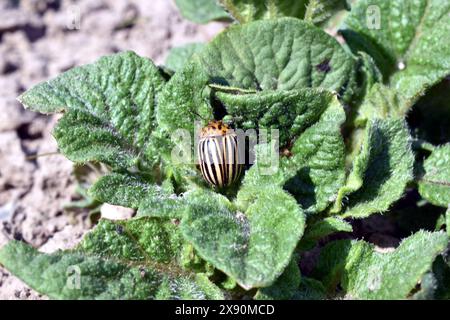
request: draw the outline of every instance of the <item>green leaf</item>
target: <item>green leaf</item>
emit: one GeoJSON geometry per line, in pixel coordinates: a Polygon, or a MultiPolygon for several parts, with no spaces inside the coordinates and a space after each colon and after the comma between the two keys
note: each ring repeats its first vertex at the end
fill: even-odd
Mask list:
{"type": "Polygon", "coordinates": [[[282,146],[298,136],[307,128],[318,121],[323,112],[327,109],[334,99],[334,95],[330,92],[319,89],[304,88],[299,90],[281,91],[274,91],[270,90],[247,94],[234,94],[218,92],[217,96],[224,105],[228,115],[232,116],[235,124],[238,128],[247,129],[275,129],[279,130],[280,145],[282,146]]]}
{"type": "Polygon", "coordinates": [[[232,26],[212,40],[199,55],[203,67],[214,82],[240,88],[261,90],[292,90],[308,87],[325,89],[338,92],[344,95],[349,89],[350,80],[354,75],[355,61],[353,57],[346,52],[336,40],[323,31],[309,24],[294,18],[282,18],[277,20],[263,21],[257,21],[243,25],[232,26]]]}
{"type": "Polygon", "coordinates": [[[312,224],[306,229],[304,238],[306,239],[317,240],[337,232],[351,232],[353,231],[352,227],[349,223],[342,219],[338,217],[327,217],[312,224]]]}
{"type": "Polygon", "coordinates": [[[373,119],[378,118],[382,119],[391,118],[400,118],[404,116],[403,112],[401,109],[401,95],[392,89],[380,83],[375,83],[368,92],[358,110],[358,116],[356,119],[356,124],[365,123],[369,119],[373,119]]]}
{"type": "Polygon", "coordinates": [[[300,270],[297,264],[296,259],[292,259],[291,261],[279,278],[276,280],[274,284],[268,287],[259,289],[254,297],[257,300],[286,300],[291,298],[295,293],[301,281],[301,277],[300,270]]]}
{"type": "Polygon", "coordinates": [[[366,53],[361,51],[362,52],[358,52],[358,56],[360,64],[360,69],[359,71],[361,75],[362,79],[362,85],[361,83],[362,92],[360,95],[362,98],[367,97],[370,91],[374,85],[378,83],[382,83],[383,79],[383,76],[375,61],[371,56],[366,53]]]}
{"type": "Polygon", "coordinates": [[[347,42],[354,51],[365,51],[375,59],[378,65],[382,70],[385,78],[391,87],[401,95],[400,111],[405,114],[414,103],[428,88],[437,83],[450,73],[450,46],[440,40],[450,38],[450,25],[448,21],[448,15],[450,11],[450,0],[419,0],[414,2],[402,0],[361,0],[355,4],[345,22],[346,27],[342,32],[347,42]],[[379,26],[375,23],[378,18],[379,26]]]}
{"type": "Polygon", "coordinates": [[[31,247],[19,242],[11,242],[0,250],[0,262],[10,271],[39,292],[58,299],[223,299],[223,293],[203,274],[193,274],[193,272],[182,267],[182,253],[185,243],[177,225],[171,222],[156,218],[142,218],[123,221],[111,221],[102,219],[93,231],[88,233],[76,248],[66,251],[58,251],[52,254],[41,254],[31,247]]]}
{"type": "Polygon", "coordinates": [[[448,208],[450,204],[450,144],[446,144],[435,148],[431,154],[424,162],[425,175],[419,180],[419,191],[422,197],[423,197],[433,204],[439,206],[448,208]]]}
{"type": "Polygon", "coordinates": [[[445,260],[443,256],[438,256],[434,262],[432,270],[425,274],[421,280],[420,285],[420,290],[412,296],[413,299],[422,300],[446,300],[450,299],[450,264],[445,260]]]}
{"type": "Polygon", "coordinates": [[[193,130],[195,119],[205,123],[212,119],[214,115],[220,114],[220,107],[209,101],[211,92],[209,84],[228,86],[234,88],[257,90],[296,90],[304,88],[320,88],[338,92],[345,99],[350,98],[354,89],[356,60],[346,52],[336,40],[318,28],[294,18],[283,18],[278,20],[258,21],[242,25],[231,26],[209,43],[199,54],[194,56],[181,72],[177,72],[166,85],[160,97],[158,107],[158,122],[165,131],[172,132],[179,128],[193,130]]]}
{"type": "Polygon", "coordinates": [[[100,58],[96,63],[71,69],[54,79],[37,85],[21,95],[19,99],[28,109],[45,113],[67,111],[54,130],[54,135],[62,152],[70,159],[76,162],[98,161],[103,162],[117,168],[151,168],[159,158],[159,154],[154,152],[154,147],[151,135],[155,127],[155,116],[156,96],[161,90],[164,84],[164,80],[158,69],[150,60],[138,56],[130,51],[100,58]]]}
{"type": "Polygon", "coordinates": [[[291,300],[326,300],[326,292],[321,282],[311,278],[302,277],[300,285],[298,289],[293,296],[291,300]]]}
{"type": "Polygon", "coordinates": [[[247,290],[256,287],[264,287],[273,284],[287,266],[297,243],[303,233],[304,223],[304,215],[294,199],[280,189],[274,189],[268,192],[262,188],[257,191],[256,199],[250,204],[244,213],[237,211],[231,203],[223,196],[213,193],[205,193],[194,198],[196,206],[190,207],[180,225],[184,237],[191,242],[198,253],[202,258],[211,263],[217,268],[236,280],[240,286],[247,290]]]}
{"type": "Polygon", "coordinates": [[[207,298],[213,300],[225,300],[225,297],[223,292],[212,282],[211,281],[206,274],[202,273],[198,273],[197,275],[196,273],[196,283],[204,292],[207,298]]]}
{"type": "Polygon", "coordinates": [[[403,299],[408,297],[425,274],[432,269],[433,263],[438,255],[444,252],[448,244],[448,237],[442,232],[431,233],[423,231],[419,232],[403,240],[399,247],[392,252],[380,253],[375,250],[374,246],[363,241],[340,240],[331,243],[322,249],[314,275],[318,278],[323,279],[328,291],[333,290],[339,282],[348,296],[354,299],[403,299]]]}
{"type": "Polygon", "coordinates": [[[188,204],[181,198],[174,195],[161,195],[156,197],[150,196],[143,199],[140,203],[139,208],[137,212],[137,217],[161,217],[179,219],[183,216],[183,213],[186,208],[188,204]]]}
{"type": "Polygon", "coordinates": [[[321,25],[332,17],[336,13],[341,10],[348,9],[348,5],[347,0],[309,0],[306,9],[304,20],[311,22],[317,25],[321,25]]]}
{"type": "Polygon", "coordinates": [[[228,20],[229,18],[228,14],[218,5],[216,0],[174,0],[183,17],[194,22],[202,24],[206,23],[213,20],[228,20]]]}
{"type": "Polygon", "coordinates": [[[348,196],[348,205],[342,216],[361,218],[369,216],[373,213],[382,212],[388,210],[391,204],[401,198],[408,182],[412,181],[413,173],[414,156],[411,150],[409,133],[403,120],[395,120],[397,119],[385,120],[376,119],[369,122],[366,133],[365,142],[360,153],[355,160],[353,170],[349,178],[348,185],[340,191],[340,199],[345,195],[348,196]]]}
{"type": "Polygon", "coordinates": [[[323,114],[318,122],[310,127],[296,140],[292,149],[293,156],[287,159],[283,169],[284,174],[287,178],[284,188],[294,195],[307,213],[316,213],[325,210],[331,202],[335,200],[339,189],[345,183],[345,171],[344,144],[341,132],[341,127],[345,120],[345,113],[341,105],[335,100],[323,114]]]}
{"type": "Polygon", "coordinates": [[[304,19],[315,24],[319,24],[329,19],[333,13],[346,7],[346,1],[342,0],[283,0],[255,0],[251,1],[235,0],[219,0],[226,9],[235,19],[241,23],[245,23],[257,20],[268,19],[268,20],[283,17],[292,17],[304,19]]]}
{"type": "Polygon", "coordinates": [[[364,130],[364,135],[361,146],[352,163],[351,171],[348,175],[346,180],[345,185],[340,188],[333,208],[331,212],[333,213],[337,213],[341,212],[343,204],[344,199],[350,194],[360,189],[364,183],[363,178],[369,164],[372,149],[372,145],[376,142],[377,137],[375,136],[377,132],[374,125],[374,122],[370,122],[368,126],[364,130]]]}
{"type": "Polygon", "coordinates": [[[202,121],[202,124],[206,124],[209,120],[213,119],[213,109],[207,101],[210,95],[210,90],[208,86],[209,81],[209,77],[198,62],[192,60],[186,65],[184,69],[178,72],[172,77],[164,88],[159,100],[157,112],[157,120],[161,129],[167,132],[173,133],[180,129],[188,130],[192,134],[194,131],[194,121],[202,121]]]}
{"type": "MultiPolygon", "coordinates": [[[[434,263],[433,268],[433,275],[436,282],[436,286],[432,289],[434,289],[434,299],[450,300],[450,265],[449,261],[445,259],[441,256],[439,256],[434,263]]],[[[448,255],[447,258],[448,260],[448,255]]]]}
{"type": "Polygon", "coordinates": [[[87,234],[75,250],[86,254],[99,256],[103,258],[107,258],[118,259],[126,263],[138,262],[169,270],[181,269],[177,265],[181,251],[183,240],[180,232],[177,226],[171,222],[156,218],[143,218],[141,219],[132,219],[124,221],[111,221],[102,219],[93,231],[87,234]],[[167,266],[160,265],[167,264],[167,266]]]}
{"type": "Polygon", "coordinates": [[[308,128],[296,139],[291,151],[292,156],[281,158],[278,166],[278,151],[274,151],[274,146],[260,145],[255,149],[256,157],[255,163],[246,173],[238,198],[238,203],[247,203],[252,196],[252,191],[262,185],[278,185],[291,193],[304,208],[306,213],[314,213],[322,211],[334,200],[340,187],[344,184],[345,179],[344,156],[344,144],[341,132],[341,127],[345,119],[345,113],[342,107],[335,96],[325,111],[321,115],[319,120],[308,128]]]}
{"type": "Polygon", "coordinates": [[[195,194],[195,192],[186,193],[183,197],[175,195],[172,190],[165,190],[163,186],[150,183],[141,177],[136,175],[117,173],[112,173],[101,178],[90,188],[89,193],[98,201],[130,208],[137,209],[137,217],[152,217],[181,218],[185,209],[189,204],[189,194],[195,194]]]}
{"type": "Polygon", "coordinates": [[[316,245],[317,241],[332,234],[339,232],[353,232],[352,225],[339,217],[326,217],[326,218],[319,220],[307,225],[304,235],[300,241],[298,249],[302,251],[306,251],[312,249],[316,245]]]}
{"type": "Polygon", "coordinates": [[[201,43],[190,43],[179,47],[175,47],[170,50],[168,55],[165,61],[165,67],[166,67],[174,71],[180,71],[191,57],[194,54],[202,50],[205,44],[201,43]]]}
{"type": "Polygon", "coordinates": [[[118,173],[112,173],[102,177],[96,181],[94,185],[90,188],[89,193],[92,197],[101,202],[137,209],[139,207],[142,200],[147,197],[153,197],[162,194],[161,187],[149,183],[141,177],[135,175],[118,173]]]}
{"type": "MultiPolygon", "coordinates": [[[[187,191],[180,196],[163,194],[158,196],[149,196],[144,198],[140,204],[137,214],[138,217],[161,217],[179,219],[183,218],[186,211],[189,210],[195,210],[200,200],[208,201],[208,196],[205,196],[205,190],[198,188],[187,191]]],[[[212,193],[210,190],[207,194],[212,193]]]]}

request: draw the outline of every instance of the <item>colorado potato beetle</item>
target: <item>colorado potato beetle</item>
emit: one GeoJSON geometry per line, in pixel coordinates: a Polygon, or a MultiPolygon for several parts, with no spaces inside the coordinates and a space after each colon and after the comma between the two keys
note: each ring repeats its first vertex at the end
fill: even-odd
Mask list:
{"type": "Polygon", "coordinates": [[[198,159],[201,172],[205,180],[212,185],[219,187],[229,186],[239,178],[243,168],[243,164],[241,164],[237,136],[234,131],[221,121],[211,121],[208,125],[201,130],[198,146],[198,159]]]}

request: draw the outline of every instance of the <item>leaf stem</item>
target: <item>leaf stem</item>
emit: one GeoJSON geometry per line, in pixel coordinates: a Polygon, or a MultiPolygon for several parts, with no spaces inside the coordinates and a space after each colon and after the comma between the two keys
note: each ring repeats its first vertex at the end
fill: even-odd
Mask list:
{"type": "Polygon", "coordinates": [[[31,161],[29,160],[34,160],[40,157],[56,155],[60,155],[61,153],[58,151],[54,151],[56,152],[50,152],[38,154],[36,154],[29,156],[26,157],[26,160],[31,161]]]}

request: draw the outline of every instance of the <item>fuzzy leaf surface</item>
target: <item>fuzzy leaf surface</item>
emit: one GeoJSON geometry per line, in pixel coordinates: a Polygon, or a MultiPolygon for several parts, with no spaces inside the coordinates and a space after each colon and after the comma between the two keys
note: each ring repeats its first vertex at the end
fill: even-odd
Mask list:
{"type": "Polygon", "coordinates": [[[343,94],[348,90],[349,83],[354,71],[355,61],[341,46],[337,41],[322,30],[300,20],[291,18],[281,18],[276,20],[252,22],[244,25],[232,26],[209,43],[199,56],[201,63],[212,80],[224,85],[240,88],[262,90],[290,90],[308,87],[325,89],[339,92],[343,94]]]}
{"type": "Polygon", "coordinates": [[[258,192],[255,200],[249,204],[244,214],[236,209],[225,197],[212,193],[205,193],[202,197],[196,196],[196,205],[190,208],[180,225],[184,237],[191,242],[201,257],[234,279],[245,289],[269,286],[280,276],[290,261],[293,251],[303,232],[305,219],[302,211],[293,198],[278,187],[269,191],[263,189],[258,192]]]}
{"type": "Polygon", "coordinates": [[[403,240],[399,247],[392,252],[382,253],[376,251],[373,245],[362,241],[340,240],[328,244],[322,251],[315,272],[315,277],[322,279],[328,291],[334,290],[336,285],[340,283],[348,296],[354,299],[406,299],[425,274],[430,271],[437,256],[444,252],[448,244],[448,236],[442,232],[433,232],[420,231],[415,234],[403,240]]]}
{"type": "Polygon", "coordinates": [[[433,204],[439,206],[446,208],[448,208],[450,204],[450,144],[446,144],[435,148],[435,149],[431,154],[424,162],[425,175],[419,180],[419,191],[422,197],[423,197],[433,204]]]}
{"type": "Polygon", "coordinates": [[[302,251],[306,251],[312,249],[316,245],[317,241],[323,238],[338,232],[352,232],[353,230],[352,225],[339,217],[326,217],[326,218],[316,221],[308,225],[302,238],[299,245],[299,249],[302,251]]]}
{"type": "Polygon", "coordinates": [[[165,66],[174,71],[180,71],[183,67],[192,56],[194,54],[202,50],[205,44],[201,43],[190,43],[179,47],[175,47],[170,50],[168,55],[165,61],[165,66]]]}
{"type": "Polygon", "coordinates": [[[149,218],[117,222],[103,220],[94,228],[75,249],[48,254],[40,253],[35,249],[21,242],[13,241],[0,249],[0,263],[15,275],[39,292],[57,299],[206,299],[206,294],[197,284],[193,275],[179,267],[178,260],[182,239],[177,227],[169,222],[149,218]]]}
{"type": "Polygon", "coordinates": [[[191,21],[202,24],[206,23],[212,20],[229,20],[229,15],[218,5],[217,0],[174,0],[183,17],[191,21]]]}
{"type": "Polygon", "coordinates": [[[205,124],[220,112],[219,108],[210,102],[211,92],[209,85],[213,84],[256,91],[275,90],[286,91],[307,88],[319,88],[337,92],[345,99],[350,97],[353,92],[356,62],[354,58],[344,50],[336,40],[321,30],[300,20],[291,18],[284,18],[275,20],[251,22],[247,24],[231,26],[214,39],[197,55],[192,58],[182,71],[176,73],[164,88],[159,100],[157,115],[158,123],[169,133],[181,128],[193,131],[195,119],[205,124]]]}
{"type": "Polygon", "coordinates": [[[71,69],[52,80],[38,84],[20,96],[19,99],[28,109],[44,113],[66,112],[54,130],[54,135],[62,152],[71,160],[75,162],[100,161],[117,168],[151,167],[159,155],[154,152],[153,142],[150,137],[155,126],[155,120],[156,96],[161,90],[165,82],[158,69],[150,60],[140,57],[129,51],[101,58],[95,63],[71,69]]]}
{"type": "Polygon", "coordinates": [[[96,181],[89,191],[90,195],[98,201],[111,204],[135,209],[139,208],[142,200],[148,197],[155,197],[163,193],[160,186],[155,185],[148,182],[141,177],[136,175],[119,173],[112,173],[102,177],[96,181]]]}
{"type": "Polygon", "coordinates": [[[326,299],[326,292],[321,282],[316,280],[312,278],[302,277],[300,285],[298,289],[293,296],[291,300],[322,300],[326,299]]]}
{"type": "Polygon", "coordinates": [[[374,119],[368,125],[364,145],[354,162],[354,166],[347,185],[341,190],[339,200],[344,195],[348,195],[348,204],[346,209],[343,214],[343,217],[352,217],[361,218],[366,217],[373,213],[382,212],[388,210],[391,204],[399,199],[404,193],[407,183],[412,180],[413,174],[413,170],[414,156],[411,149],[409,133],[403,120],[392,119],[388,120],[374,119]]]}
{"type": "Polygon", "coordinates": [[[441,40],[450,38],[450,0],[420,0],[416,1],[394,0],[362,0],[355,4],[345,22],[346,27],[342,32],[346,40],[355,52],[360,50],[368,52],[377,62],[390,86],[402,96],[400,107],[405,114],[413,104],[428,88],[437,83],[450,73],[450,47],[447,42],[441,40]]]}
{"type": "Polygon", "coordinates": [[[255,164],[247,171],[237,198],[238,203],[247,203],[252,197],[252,190],[262,185],[277,185],[282,187],[294,196],[308,214],[323,211],[329,204],[335,200],[338,191],[345,182],[344,151],[344,144],[340,128],[345,120],[345,112],[335,97],[326,110],[320,117],[318,121],[302,132],[296,140],[291,150],[292,154],[290,157],[284,157],[280,159],[279,166],[276,167],[278,154],[274,146],[260,145],[255,149],[256,157],[255,164]]]}
{"type": "Polygon", "coordinates": [[[274,284],[268,287],[259,289],[256,294],[254,298],[257,300],[286,300],[290,299],[295,293],[300,284],[301,280],[300,270],[296,262],[296,259],[293,259],[286,268],[280,277],[276,280],[274,284]]]}
{"type": "Polygon", "coordinates": [[[218,92],[217,96],[224,105],[228,115],[236,119],[235,123],[238,128],[247,129],[275,129],[279,130],[280,144],[282,146],[296,138],[307,128],[319,120],[322,114],[334,101],[334,95],[330,92],[318,89],[305,88],[300,90],[280,91],[267,90],[251,94],[234,94],[218,92]]]}

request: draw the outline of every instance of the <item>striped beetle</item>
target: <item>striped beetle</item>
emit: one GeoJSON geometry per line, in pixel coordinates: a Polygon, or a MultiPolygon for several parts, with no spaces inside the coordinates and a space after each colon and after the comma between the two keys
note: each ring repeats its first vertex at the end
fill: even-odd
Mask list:
{"type": "Polygon", "coordinates": [[[205,180],[212,185],[219,187],[229,186],[239,178],[243,168],[243,164],[239,163],[240,158],[238,144],[238,139],[234,131],[221,121],[211,121],[208,125],[201,130],[198,146],[198,157],[200,169],[205,180]]]}

